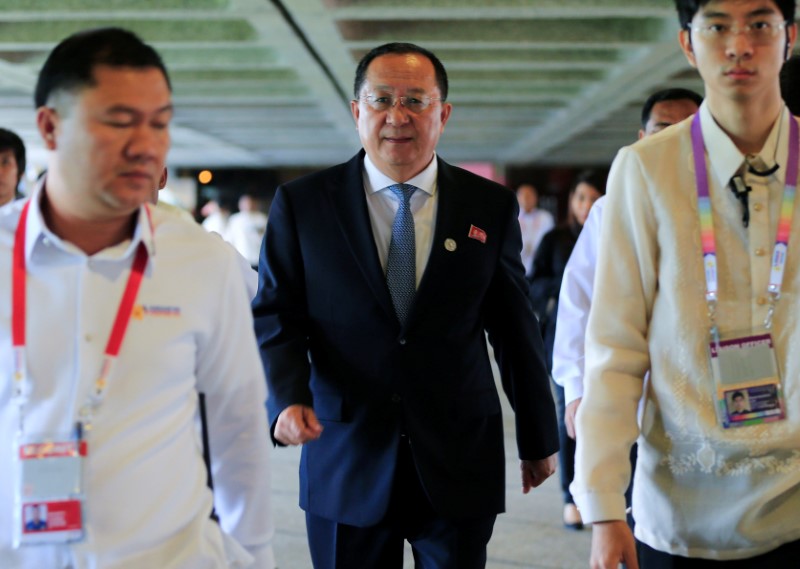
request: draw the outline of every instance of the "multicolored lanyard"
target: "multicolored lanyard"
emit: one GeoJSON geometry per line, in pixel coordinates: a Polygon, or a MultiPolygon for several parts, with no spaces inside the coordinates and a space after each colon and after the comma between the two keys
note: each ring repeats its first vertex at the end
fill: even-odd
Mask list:
{"type": "MultiPolygon", "coordinates": [[[[717,333],[715,320],[718,286],[716,247],[705,155],[705,147],[699,112],[694,117],[691,129],[700,222],[701,238],[707,289],[706,296],[713,333],[717,333]]],[[[793,215],[798,174],[798,152],[800,144],[797,121],[790,114],[789,145],[785,186],[781,205],[775,246],[773,252],[768,290],[770,305],[764,324],[767,329],[771,328],[775,305],[780,297],[793,215]]]]}
{"type": "MultiPolygon", "coordinates": [[[[27,395],[27,382],[25,361],[26,343],[26,271],[25,247],[27,218],[30,200],[23,206],[15,235],[12,266],[12,342],[14,353],[14,396],[22,404],[27,395]]],[[[105,349],[102,367],[89,398],[92,405],[98,405],[104,397],[112,365],[119,354],[148,260],[148,251],[143,243],[139,243],[128,280],[120,302],[110,335],[105,349]]],[[[148,208],[147,213],[149,219],[150,213],[148,208]]]]}

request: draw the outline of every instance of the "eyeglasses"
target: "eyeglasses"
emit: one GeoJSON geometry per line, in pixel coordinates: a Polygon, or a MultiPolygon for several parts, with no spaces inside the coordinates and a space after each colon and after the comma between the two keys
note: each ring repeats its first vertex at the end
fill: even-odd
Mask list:
{"type": "Polygon", "coordinates": [[[441,98],[434,98],[422,95],[418,96],[403,96],[397,97],[393,95],[383,94],[370,94],[359,98],[374,110],[380,112],[387,111],[395,106],[399,102],[402,107],[415,114],[422,113],[430,106],[432,102],[441,100],[441,98]]]}
{"type": "Polygon", "coordinates": [[[780,34],[786,27],[786,22],[767,21],[761,20],[740,26],[715,22],[706,23],[689,28],[705,40],[715,43],[723,43],[740,33],[744,33],[750,41],[756,44],[764,44],[768,43],[780,34]]]}

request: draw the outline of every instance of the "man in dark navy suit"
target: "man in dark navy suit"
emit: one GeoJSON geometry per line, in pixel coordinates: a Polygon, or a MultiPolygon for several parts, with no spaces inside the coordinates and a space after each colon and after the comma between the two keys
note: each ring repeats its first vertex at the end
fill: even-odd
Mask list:
{"type": "Polygon", "coordinates": [[[558,439],[541,338],[526,293],[516,199],[508,189],[448,164],[436,156],[435,147],[450,116],[446,71],[433,53],[411,44],[387,44],[370,51],[358,65],[351,108],[364,149],[348,162],[278,187],[259,263],[259,291],[253,303],[257,334],[271,392],[268,404],[273,439],[279,444],[304,445],[300,468],[300,505],[306,512],[311,555],[316,569],[392,569],[402,567],[403,540],[410,541],[418,567],[429,569],[476,569],[486,567],[486,548],[497,514],[504,511],[504,454],[501,410],[486,344],[486,331],[499,366],[504,390],[514,408],[523,493],[542,483],[554,470],[558,439]]]}

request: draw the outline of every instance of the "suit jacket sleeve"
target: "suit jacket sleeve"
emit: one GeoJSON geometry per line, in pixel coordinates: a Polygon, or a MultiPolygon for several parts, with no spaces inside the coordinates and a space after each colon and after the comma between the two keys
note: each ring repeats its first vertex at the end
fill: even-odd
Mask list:
{"type": "Polygon", "coordinates": [[[515,416],[518,450],[521,459],[530,460],[546,458],[558,450],[558,441],[555,408],[550,388],[543,342],[528,296],[528,288],[520,255],[521,237],[517,216],[516,205],[513,199],[509,202],[506,234],[502,238],[501,254],[495,274],[486,296],[486,327],[501,374],[503,388],[515,412],[515,416]]]}

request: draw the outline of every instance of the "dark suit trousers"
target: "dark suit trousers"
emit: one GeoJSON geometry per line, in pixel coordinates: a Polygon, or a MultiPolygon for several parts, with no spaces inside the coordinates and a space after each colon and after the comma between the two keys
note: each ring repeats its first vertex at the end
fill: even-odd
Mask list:
{"type": "Polygon", "coordinates": [[[484,569],[486,562],[486,546],[491,536],[496,515],[467,520],[451,521],[439,517],[433,509],[420,483],[407,440],[404,436],[399,448],[397,469],[389,507],[385,517],[378,525],[362,528],[338,523],[307,513],[306,517],[309,543],[314,569],[402,569],[404,540],[408,540],[411,545],[417,569],[484,569]]]}
{"type": "Polygon", "coordinates": [[[673,555],[656,550],[637,540],[637,552],[641,569],[779,569],[787,569],[793,567],[798,567],[798,559],[800,559],[800,541],[789,542],[767,553],[747,559],[720,561],[696,558],[689,558],[673,555]]]}

